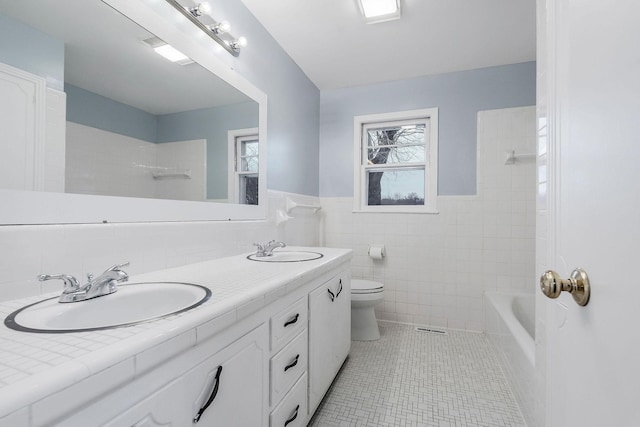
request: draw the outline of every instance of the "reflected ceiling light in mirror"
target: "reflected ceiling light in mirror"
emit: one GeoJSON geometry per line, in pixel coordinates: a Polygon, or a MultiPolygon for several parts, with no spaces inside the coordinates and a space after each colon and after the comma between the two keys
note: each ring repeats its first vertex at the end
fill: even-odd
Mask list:
{"type": "Polygon", "coordinates": [[[378,23],[398,19],[401,17],[401,11],[400,0],[357,0],[361,11],[367,23],[378,23]]]}
{"type": "Polygon", "coordinates": [[[170,61],[176,63],[180,65],[186,65],[195,62],[181,52],[157,37],[152,37],[141,41],[146,45],[150,47],[157,53],[165,58],[170,61]]]}
{"type": "Polygon", "coordinates": [[[246,38],[242,37],[234,38],[229,32],[231,28],[230,24],[226,21],[216,21],[212,24],[205,24],[199,19],[205,15],[209,15],[211,11],[210,3],[204,2],[199,3],[194,7],[185,7],[175,0],[165,0],[187,18],[201,30],[226,50],[234,56],[239,56],[240,48],[246,46],[246,38]]]}

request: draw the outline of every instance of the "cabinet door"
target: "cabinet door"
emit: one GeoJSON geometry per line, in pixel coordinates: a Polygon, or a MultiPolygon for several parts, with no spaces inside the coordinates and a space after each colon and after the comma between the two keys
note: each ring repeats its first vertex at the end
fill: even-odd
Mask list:
{"type": "Polygon", "coordinates": [[[309,294],[309,410],[314,411],[324,396],[349,351],[350,345],[350,290],[348,274],[344,273],[325,283],[309,294]]]}
{"type": "Polygon", "coordinates": [[[336,323],[334,334],[334,350],[338,370],[350,351],[351,341],[351,294],[350,279],[349,275],[345,274],[339,278],[339,290],[341,286],[342,291],[337,293],[334,310],[334,319],[336,323]]]}
{"type": "Polygon", "coordinates": [[[249,426],[266,427],[268,411],[267,403],[268,391],[268,328],[263,325],[219,352],[188,372],[183,378],[184,388],[184,399],[191,410],[191,420],[184,420],[184,425],[193,425],[206,426],[245,427],[249,426]]]}
{"type": "Polygon", "coordinates": [[[180,400],[175,397],[180,394],[182,385],[179,380],[176,380],[137,404],[114,419],[106,423],[103,427],[179,427],[185,424],[180,420],[189,415],[187,410],[179,404],[180,400]]]}

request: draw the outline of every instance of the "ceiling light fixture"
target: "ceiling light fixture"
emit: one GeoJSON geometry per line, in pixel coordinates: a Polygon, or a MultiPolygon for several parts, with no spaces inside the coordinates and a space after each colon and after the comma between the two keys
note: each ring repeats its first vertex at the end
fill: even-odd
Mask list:
{"type": "Polygon", "coordinates": [[[401,9],[400,0],[358,0],[359,7],[367,23],[378,23],[398,19],[401,17],[401,9]]]}
{"type": "Polygon", "coordinates": [[[157,53],[165,58],[170,61],[176,63],[180,65],[186,65],[195,62],[181,52],[165,42],[161,39],[155,36],[141,41],[152,49],[157,53]]]}
{"type": "MultiPolygon", "coordinates": [[[[213,24],[205,24],[199,19],[205,15],[210,15],[211,11],[211,5],[207,2],[200,2],[194,7],[186,7],[182,5],[176,0],[165,0],[207,35],[214,40],[226,50],[234,56],[239,56],[240,48],[246,46],[247,42],[246,38],[242,37],[235,38],[230,34],[231,26],[228,21],[219,21],[213,20],[213,24]]],[[[210,20],[213,18],[205,18],[210,20]]]]}

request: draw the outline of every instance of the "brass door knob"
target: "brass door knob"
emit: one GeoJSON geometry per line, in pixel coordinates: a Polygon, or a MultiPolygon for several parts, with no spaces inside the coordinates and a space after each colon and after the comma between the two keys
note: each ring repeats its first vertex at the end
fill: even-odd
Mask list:
{"type": "Polygon", "coordinates": [[[590,284],[587,274],[583,269],[577,268],[571,274],[570,278],[565,280],[560,278],[559,274],[551,270],[545,272],[540,279],[540,288],[545,295],[550,298],[556,298],[564,291],[571,293],[577,304],[584,306],[589,302],[590,294],[590,284]]]}

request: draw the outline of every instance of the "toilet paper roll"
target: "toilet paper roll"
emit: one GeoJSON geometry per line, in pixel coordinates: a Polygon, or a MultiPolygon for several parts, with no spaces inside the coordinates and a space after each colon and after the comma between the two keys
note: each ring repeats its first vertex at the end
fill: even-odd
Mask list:
{"type": "Polygon", "coordinates": [[[369,249],[369,256],[373,259],[380,260],[384,258],[385,254],[385,250],[384,246],[370,246],[369,249]]]}

